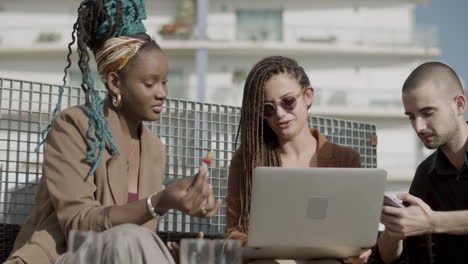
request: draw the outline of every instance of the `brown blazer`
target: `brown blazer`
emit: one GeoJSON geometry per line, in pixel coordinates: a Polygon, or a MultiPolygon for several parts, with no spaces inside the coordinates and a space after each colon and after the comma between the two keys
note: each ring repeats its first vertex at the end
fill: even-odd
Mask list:
{"type": "MultiPolygon", "coordinates": [[[[128,197],[128,165],[125,153],[111,155],[107,148],[104,152],[101,161],[94,175],[86,177],[91,167],[90,163],[86,160],[87,142],[86,132],[89,126],[87,117],[82,106],[75,106],[62,111],[57,117],[47,137],[44,147],[43,175],[40,182],[35,200],[35,205],[20,231],[16,239],[13,251],[9,258],[14,263],[24,263],[47,264],[54,263],[57,258],[66,251],[66,237],[71,229],[102,231],[112,227],[109,216],[110,208],[115,205],[123,205],[127,203],[128,197]]],[[[138,198],[142,199],[154,192],[161,190],[165,166],[165,149],[160,139],[142,125],[140,129],[140,142],[141,154],[138,187],[138,198]]],[[[123,149],[123,139],[118,115],[111,108],[105,107],[105,114],[108,118],[114,142],[119,150],[123,149]]],[[[156,220],[151,220],[143,225],[153,231],[156,227],[156,220]]]]}
{"type": "MultiPolygon", "coordinates": [[[[239,153],[236,153],[231,161],[228,180],[228,193],[226,198],[227,208],[226,210],[227,214],[226,237],[228,237],[241,240],[244,245],[248,239],[248,234],[242,232],[237,229],[237,224],[240,217],[240,210],[239,183],[241,163],[239,153]]],[[[330,142],[316,129],[310,129],[312,134],[317,140],[317,151],[318,167],[360,167],[360,156],[358,152],[348,147],[338,145],[330,142]]]]}

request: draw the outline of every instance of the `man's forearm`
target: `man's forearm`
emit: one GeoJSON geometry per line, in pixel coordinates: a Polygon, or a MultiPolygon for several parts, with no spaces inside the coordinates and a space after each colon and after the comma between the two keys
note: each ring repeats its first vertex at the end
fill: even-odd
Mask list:
{"type": "Polygon", "coordinates": [[[434,212],[434,226],[435,224],[434,231],[436,233],[440,233],[457,235],[468,234],[468,210],[459,211],[441,212],[438,211],[434,212]]]}
{"type": "Polygon", "coordinates": [[[384,231],[378,240],[378,245],[379,253],[381,258],[384,263],[391,263],[399,258],[401,254],[403,249],[403,245],[402,240],[397,240],[392,238],[384,231]]]}

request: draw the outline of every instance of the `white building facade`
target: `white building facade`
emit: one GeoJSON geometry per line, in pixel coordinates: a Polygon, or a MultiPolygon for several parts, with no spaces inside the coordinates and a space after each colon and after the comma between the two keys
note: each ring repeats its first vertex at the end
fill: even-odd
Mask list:
{"type": "MultiPolygon", "coordinates": [[[[311,112],[316,115],[363,121],[376,124],[378,131],[378,166],[389,171],[389,191],[406,191],[418,164],[428,153],[419,142],[406,117],[401,102],[401,87],[408,74],[418,65],[439,55],[437,29],[432,26],[415,26],[415,7],[428,1],[420,0],[384,0],[380,1],[364,0],[292,0],[288,1],[268,0],[245,1],[210,0],[207,19],[207,40],[197,40],[194,25],[172,33],[160,34],[163,25],[172,24],[181,12],[181,7],[189,2],[181,0],[147,0],[147,33],[154,37],[168,56],[170,66],[169,83],[170,97],[198,100],[195,54],[198,49],[207,49],[208,60],[204,98],[207,102],[235,105],[240,105],[244,81],[249,71],[255,63],[264,57],[272,55],[281,55],[295,58],[305,69],[317,94],[311,112]]],[[[80,0],[40,0],[40,6],[37,0],[1,0],[0,5],[0,77],[55,83],[61,83],[65,63],[66,46],[71,39],[71,30],[80,0]]],[[[79,84],[80,77],[74,56],[74,64],[70,71],[69,84],[79,84]]]]}

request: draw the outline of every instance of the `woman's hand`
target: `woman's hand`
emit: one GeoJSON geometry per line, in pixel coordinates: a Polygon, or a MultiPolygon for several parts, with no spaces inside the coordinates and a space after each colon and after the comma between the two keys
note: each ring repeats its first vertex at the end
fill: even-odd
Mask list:
{"type": "Polygon", "coordinates": [[[206,166],[202,165],[200,168],[198,173],[194,176],[186,178],[168,185],[161,195],[156,207],[156,210],[164,213],[170,209],[175,209],[192,216],[207,218],[213,217],[219,209],[221,205],[221,199],[215,200],[213,191],[213,187],[209,183],[208,171],[206,166]]]}
{"type": "Polygon", "coordinates": [[[343,258],[343,263],[349,263],[356,264],[367,263],[368,259],[370,256],[372,252],[370,249],[365,251],[364,252],[360,254],[362,255],[356,256],[348,257],[344,259],[343,258]]]}

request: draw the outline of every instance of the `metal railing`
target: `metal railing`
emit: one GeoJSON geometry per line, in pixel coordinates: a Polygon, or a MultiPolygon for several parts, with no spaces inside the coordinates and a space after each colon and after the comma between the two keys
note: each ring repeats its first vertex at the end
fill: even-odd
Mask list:
{"type": "MultiPolygon", "coordinates": [[[[38,153],[34,152],[42,128],[47,125],[57,99],[58,85],[0,78],[0,165],[2,169],[0,175],[0,224],[21,224],[33,206],[36,189],[42,174],[41,166],[43,157],[42,150],[38,153]]],[[[194,174],[200,165],[200,158],[212,149],[216,153],[213,162],[209,169],[215,196],[223,200],[227,193],[227,182],[229,163],[236,148],[235,141],[240,115],[240,108],[231,106],[174,99],[166,99],[165,109],[158,121],[145,123],[165,143],[167,152],[166,174],[165,183],[194,174]]],[[[360,152],[362,167],[377,167],[376,145],[371,142],[376,133],[376,128],[372,124],[318,117],[311,117],[310,122],[311,126],[319,129],[330,141],[351,147],[360,152]]],[[[201,219],[184,215],[175,211],[169,212],[166,221],[158,227],[160,231],[179,232],[197,232],[202,231],[209,234],[223,234],[226,222],[226,206],[224,202],[218,214],[213,219],[201,219]]],[[[63,96],[63,108],[85,102],[80,87],[66,87],[63,96]]]]}

